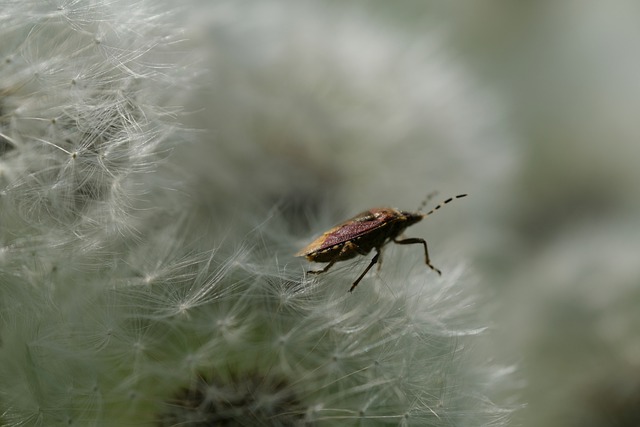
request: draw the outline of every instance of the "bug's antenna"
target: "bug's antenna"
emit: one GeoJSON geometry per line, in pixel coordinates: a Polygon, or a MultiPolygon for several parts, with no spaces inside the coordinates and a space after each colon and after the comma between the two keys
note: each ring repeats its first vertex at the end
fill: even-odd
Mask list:
{"type": "Polygon", "coordinates": [[[455,199],[457,199],[462,198],[467,196],[467,194],[462,194],[451,197],[442,202],[425,214],[423,214],[423,218],[428,216],[430,215],[439,209],[443,206],[449,203],[455,199]]]}
{"type": "Polygon", "coordinates": [[[416,212],[420,212],[426,205],[430,200],[438,194],[438,191],[434,191],[430,193],[429,193],[421,203],[418,208],[416,212]]]}

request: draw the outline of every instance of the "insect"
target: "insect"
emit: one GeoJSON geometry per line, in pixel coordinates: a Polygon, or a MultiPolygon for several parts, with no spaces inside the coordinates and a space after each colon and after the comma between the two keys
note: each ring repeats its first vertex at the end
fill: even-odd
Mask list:
{"type": "Polygon", "coordinates": [[[421,238],[408,238],[398,239],[406,228],[420,221],[455,199],[464,198],[467,194],[461,194],[445,200],[426,213],[419,212],[433,196],[433,192],[425,199],[416,212],[404,211],[389,207],[373,208],[363,212],[330,229],[298,252],[296,256],[303,257],[312,262],[328,263],[323,269],[306,271],[310,274],[318,274],[326,272],[337,262],[351,259],[360,255],[366,255],[374,249],[376,253],[366,268],[353,283],[348,292],[352,292],[361,280],[374,264],[378,263],[378,269],[381,265],[381,251],[383,246],[392,241],[397,244],[423,244],[426,264],[434,271],[440,275],[441,271],[431,264],[427,247],[427,242],[421,238]]]}

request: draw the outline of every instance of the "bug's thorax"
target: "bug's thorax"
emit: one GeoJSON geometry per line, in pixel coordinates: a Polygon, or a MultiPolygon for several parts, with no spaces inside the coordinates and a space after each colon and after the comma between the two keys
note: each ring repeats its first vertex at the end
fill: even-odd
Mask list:
{"type": "Polygon", "coordinates": [[[403,211],[394,208],[386,207],[382,207],[380,208],[373,208],[357,216],[354,220],[367,220],[367,217],[373,217],[385,222],[392,221],[400,221],[405,222],[408,226],[414,224],[424,218],[425,214],[421,212],[403,211]]]}
{"type": "Polygon", "coordinates": [[[405,229],[422,220],[424,216],[421,212],[401,211],[394,208],[374,208],[369,211],[380,220],[379,230],[370,232],[370,242],[373,247],[380,247],[390,241],[395,239],[403,233],[405,229]]]}

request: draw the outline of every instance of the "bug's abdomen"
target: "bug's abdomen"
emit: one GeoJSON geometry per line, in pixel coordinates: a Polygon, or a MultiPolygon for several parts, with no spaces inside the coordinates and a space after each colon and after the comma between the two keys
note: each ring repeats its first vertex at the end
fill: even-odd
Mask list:
{"type": "Polygon", "coordinates": [[[396,237],[397,233],[393,230],[390,230],[391,227],[396,228],[392,224],[380,227],[366,234],[341,243],[320,251],[315,252],[306,256],[308,260],[316,262],[322,262],[341,261],[350,259],[360,255],[365,255],[375,248],[379,248],[384,245],[387,239],[396,237]]]}
{"type": "Polygon", "coordinates": [[[318,262],[323,262],[340,261],[349,259],[353,258],[358,255],[366,253],[367,252],[361,252],[358,250],[353,250],[348,247],[348,241],[323,250],[307,255],[306,257],[309,261],[318,262]]]}

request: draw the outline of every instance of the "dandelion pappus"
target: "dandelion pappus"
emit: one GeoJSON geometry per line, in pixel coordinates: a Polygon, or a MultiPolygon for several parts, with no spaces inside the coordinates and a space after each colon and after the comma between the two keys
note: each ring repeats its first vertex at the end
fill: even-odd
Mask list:
{"type": "Polygon", "coordinates": [[[326,272],[337,262],[347,260],[360,255],[366,255],[375,248],[376,253],[367,267],[353,283],[348,292],[352,292],[361,280],[374,264],[379,263],[380,268],[382,247],[391,242],[402,245],[411,244],[422,244],[424,248],[426,265],[439,274],[442,272],[431,264],[428,252],[426,240],[421,238],[405,238],[401,240],[397,239],[404,231],[408,227],[420,221],[455,199],[464,198],[467,194],[461,194],[445,200],[426,213],[419,212],[434,195],[430,194],[416,212],[404,211],[389,207],[373,208],[363,212],[330,229],[298,252],[296,256],[303,257],[312,262],[328,262],[326,266],[320,270],[311,270],[306,272],[310,274],[318,274],[326,272]]]}

